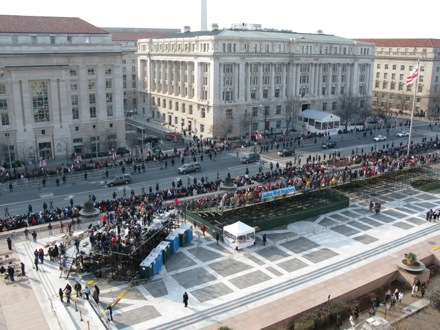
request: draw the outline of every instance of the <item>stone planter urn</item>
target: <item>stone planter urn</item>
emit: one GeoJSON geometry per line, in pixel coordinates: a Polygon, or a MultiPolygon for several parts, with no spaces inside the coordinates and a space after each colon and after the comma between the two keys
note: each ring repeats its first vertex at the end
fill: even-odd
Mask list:
{"type": "Polygon", "coordinates": [[[422,272],[426,267],[424,263],[420,261],[417,260],[417,255],[411,252],[405,254],[403,259],[399,259],[397,262],[398,267],[399,267],[408,271],[409,272],[422,272]]]}
{"type": "Polygon", "coordinates": [[[223,190],[230,190],[228,191],[234,190],[238,187],[237,186],[233,181],[229,172],[228,172],[227,176],[224,181],[220,183],[220,188],[223,190]]]}

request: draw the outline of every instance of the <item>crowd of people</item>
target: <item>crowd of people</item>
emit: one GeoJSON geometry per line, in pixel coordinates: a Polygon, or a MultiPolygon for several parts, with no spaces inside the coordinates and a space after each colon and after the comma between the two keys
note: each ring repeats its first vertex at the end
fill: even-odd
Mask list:
{"type": "MultiPolygon", "coordinates": [[[[407,149],[403,146],[385,146],[378,150],[372,149],[366,153],[363,149],[360,153],[353,152],[351,156],[343,157],[336,151],[327,155],[309,155],[302,165],[298,157],[282,165],[269,163],[269,170],[260,165],[258,174],[250,176],[247,170],[245,175],[235,177],[231,179],[238,189],[233,192],[218,193],[219,188],[223,181],[219,177],[209,180],[207,176],[187,180],[185,185],[181,178],[177,182],[173,181],[171,187],[160,189],[159,183],[146,189],[142,187],[141,192],[137,194],[132,190],[128,195],[124,192],[123,196],[117,196],[115,191],[112,198],[98,201],[93,197],[94,206],[102,212],[117,212],[120,207],[147,207],[153,212],[166,207],[174,207],[169,201],[190,197],[189,201],[182,203],[189,210],[217,207],[239,206],[245,203],[260,201],[263,192],[293,186],[298,190],[317,189],[344,183],[353,180],[361,179],[399,170],[419,164],[437,162],[439,155],[437,151],[439,145],[437,140],[431,141],[413,145],[411,157],[406,155],[407,149]]],[[[20,215],[10,215],[5,206],[5,216],[0,219],[0,229],[14,229],[68,219],[73,219],[79,216],[82,205],[74,205],[71,199],[70,205],[63,208],[58,207],[54,208],[51,201],[48,205],[44,202],[42,211],[33,212],[30,205],[28,212],[20,215]]],[[[182,155],[191,157],[202,156],[204,148],[202,143],[194,143],[186,147],[182,155]]],[[[289,143],[294,141],[273,142],[276,149],[278,143],[289,143]]],[[[174,155],[180,155],[176,150],[174,155]]]]}

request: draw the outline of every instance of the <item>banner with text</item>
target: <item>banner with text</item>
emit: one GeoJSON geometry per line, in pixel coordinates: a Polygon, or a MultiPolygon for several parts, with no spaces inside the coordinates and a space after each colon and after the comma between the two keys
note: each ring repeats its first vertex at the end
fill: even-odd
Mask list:
{"type": "Polygon", "coordinates": [[[294,193],[296,190],[294,186],[290,186],[292,187],[288,187],[270,191],[262,193],[262,200],[275,197],[278,197],[282,195],[286,195],[290,193],[294,193]]]}

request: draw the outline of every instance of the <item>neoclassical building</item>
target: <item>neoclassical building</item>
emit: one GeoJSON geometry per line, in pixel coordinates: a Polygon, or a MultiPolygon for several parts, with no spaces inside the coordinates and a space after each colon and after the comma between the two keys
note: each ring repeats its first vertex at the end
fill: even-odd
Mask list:
{"type": "Polygon", "coordinates": [[[44,159],[70,159],[72,154],[98,154],[125,145],[125,128],[123,108],[122,55],[122,44],[113,42],[111,34],[78,18],[64,17],[39,17],[0,15],[0,130],[1,160],[7,163],[16,159],[28,162],[44,159]]]}
{"type": "Polygon", "coordinates": [[[419,79],[417,87],[414,114],[426,117],[440,117],[440,39],[421,39],[362,39],[359,41],[375,43],[376,49],[376,55],[374,67],[373,86],[373,93],[372,106],[381,112],[387,114],[396,113],[409,115],[412,109],[415,84],[407,85],[406,78],[412,70],[416,67],[419,60],[419,79]]]}
{"type": "Polygon", "coordinates": [[[296,33],[288,31],[233,29],[220,30],[214,23],[210,31],[191,32],[187,26],[182,33],[163,37],[138,40],[138,51],[140,88],[150,97],[147,101],[151,103],[151,119],[160,122],[166,129],[191,133],[201,137],[235,137],[258,133],[279,133],[291,128],[299,111],[310,109],[329,111],[337,110],[342,95],[351,95],[367,103],[372,91],[374,52],[374,44],[323,34],[320,30],[315,34],[296,33]]]}

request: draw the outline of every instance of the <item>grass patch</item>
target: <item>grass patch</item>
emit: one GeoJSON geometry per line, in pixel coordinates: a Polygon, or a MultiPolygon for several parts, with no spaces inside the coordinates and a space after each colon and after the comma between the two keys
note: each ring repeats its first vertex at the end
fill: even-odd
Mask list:
{"type": "Polygon", "coordinates": [[[411,186],[416,189],[426,192],[434,192],[440,190],[440,180],[430,180],[424,179],[426,180],[415,180],[411,182],[411,186]]]}

